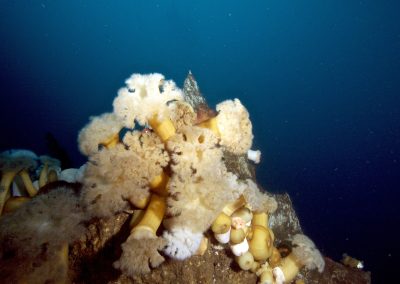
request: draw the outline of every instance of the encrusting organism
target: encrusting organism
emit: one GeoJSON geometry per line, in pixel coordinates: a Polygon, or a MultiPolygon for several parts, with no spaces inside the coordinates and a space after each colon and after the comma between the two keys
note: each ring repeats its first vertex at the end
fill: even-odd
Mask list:
{"type": "Polygon", "coordinates": [[[141,215],[132,217],[138,217],[139,220],[131,221],[131,233],[127,240],[122,246],[122,254],[119,260],[114,263],[114,267],[119,269],[129,275],[145,273],[150,272],[150,267],[154,268],[160,265],[164,261],[164,257],[159,252],[166,246],[166,240],[156,234],[165,213],[165,197],[154,194],[151,199],[146,209],[139,213],[141,215]]]}
{"type": "Polygon", "coordinates": [[[114,267],[121,270],[128,275],[132,275],[145,273],[149,273],[151,269],[156,267],[160,265],[165,260],[163,256],[161,256],[159,252],[166,244],[166,240],[160,237],[156,238],[147,239],[144,241],[130,236],[124,244],[122,244],[122,254],[120,259],[114,263],[114,267]]]}
{"type": "Polygon", "coordinates": [[[278,206],[276,201],[274,198],[263,192],[258,188],[257,184],[250,179],[247,179],[244,184],[245,184],[245,189],[244,187],[243,195],[246,199],[247,203],[251,205],[251,209],[258,212],[274,213],[278,206]]]}
{"type": "Polygon", "coordinates": [[[4,276],[1,280],[5,283],[44,283],[48,281],[54,281],[58,283],[64,283],[67,278],[68,264],[68,246],[86,231],[83,222],[86,218],[78,197],[73,189],[66,187],[57,188],[46,194],[40,194],[33,198],[18,209],[1,217],[0,228],[0,274],[4,276]]]}
{"type": "Polygon", "coordinates": [[[170,118],[177,132],[180,132],[181,129],[186,126],[191,126],[195,124],[196,120],[196,114],[193,109],[188,103],[181,101],[173,101],[168,104],[168,105],[170,112],[170,118]]]}
{"type": "Polygon", "coordinates": [[[342,263],[347,266],[353,268],[362,269],[364,268],[364,264],[363,261],[360,260],[350,256],[348,254],[344,253],[342,256],[341,263],[342,263]]]}

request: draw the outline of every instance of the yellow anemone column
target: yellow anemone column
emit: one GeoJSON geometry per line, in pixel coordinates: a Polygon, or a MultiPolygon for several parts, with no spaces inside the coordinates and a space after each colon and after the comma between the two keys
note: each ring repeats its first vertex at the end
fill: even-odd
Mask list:
{"type": "Polygon", "coordinates": [[[217,116],[216,116],[198,124],[197,126],[204,128],[210,129],[217,137],[220,137],[220,132],[217,123],[217,116]]]}
{"type": "Polygon", "coordinates": [[[230,216],[237,210],[242,207],[246,205],[247,203],[247,202],[244,196],[242,194],[237,200],[233,202],[228,204],[224,207],[222,211],[227,215],[230,216]]]}
{"type": "Polygon", "coordinates": [[[149,205],[148,205],[143,217],[139,223],[132,229],[131,234],[135,239],[152,238],[157,238],[156,233],[161,223],[165,213],[166,209],[166,202],[165,197],[158,196],[157,194],[153,194],[150,201],[149,205]]]}
{"type": "Polygon", "coordinates": [[[151,191],[158,194],[158,195],[166,197],[168,195],[167,184],[169,180],[169,177],[163,170],[162,173],[154,178],[150,183],[149,186],[151,191]]]}
{"type": "Polygon", "coordinates": [[[49,164],[45,163],[41,171],[40,170],[39,181],[39,188],[41,188],[47,184],[48,169],[48,165],[49,164]]]}
{"type": "Polygon", "coordinates": [[[24,168],[19,174],[22,180],[29,195],[31,197],[35,196],[37,193],[37,191],[33,185],[32,181],[27,170],[25,169],[24,168]]]}
{"type": "Polygon", "coordinates": [[[250,248],[249,250],[252,254],[253,255],[255,260],[260,261],[268,259],[271,256],[272,252],[272,242],[270,233],[268,229],[262,226],[258,225],[252,225],[252,237],[249,244],[250,248]]]}
{"type": "Polygon", "coordinates": [[[56,170],[52,169],[48,172],[47,180],[49,184],[50,183],[58,180],[58,176],[56,170]]]}
{"type": "Polygon", "coordinates": [[[119,141],[119,132],[114,134],[113,135],[101,143],[99,143],[108,149],[110,149],[116,146],[119,141]]]}
{"type": "Polygon", "coordinates": [[[9,192],[10,186],[13,180],[17,173],[17,171],[5,171],[3,174],[0,184],[0,215],[1,215],[5,203],[7,199],[7,196],[9,192]]]}
{"type": "Polygon", "coordinates": [[[149,123],[151,127],[160,138],[163,142],[165,142],[171,137],[175,135],[176,131],[175,127],[170,119],[165,119],[161,121],[160,122],[156,116],[153,117],[153,118],[149,120],[149,123]]]}
{"type": "Polygon", "coordinates": [[[10,197],[6,202],[4,206],[3,213],[8,213],[13,211],[17,209],[30,200],[30,198],[28,197],[20,196],[16,196],[14,197],[10,197]]]}

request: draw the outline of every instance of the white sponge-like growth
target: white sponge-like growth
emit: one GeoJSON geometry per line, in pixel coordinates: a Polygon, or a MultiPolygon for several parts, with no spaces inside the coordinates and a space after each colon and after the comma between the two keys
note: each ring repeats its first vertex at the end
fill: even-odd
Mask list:
{"type": "Polygon", "coordinates": [[[252,126],[251,122],[249,118],[249,114],[245,107],[241,103],[239,99],[232,100],[228,100],[221,103],[216,106],[216,108],[219,113],[217,117],[217,123],[221,138],[220,144],[224,146],[231,152],[238,154],[245,154],[251,148],[253,139],[252,126]]]}
{"type": "Polygon", "coordinates": [[[306,268],[311,270],[317,268],[320,273],[324,270],[325,262],[321,254],[315,245],[313,241],[306,236],[302,234],[295,234],[292,239],[293,248],[292,252],[296,257],[306,268]]]}
{"type": "Polygon", "coordinates": [[[265,192],[260,190],[255,182],[254,183],[251,179],[247,179],[245,183],[246,187],[243,193],[244,196],[253,211],[262,212],[266,212],[270,214],[276,211],[277,207],[277,203],[274,197],[270,196],[265,192]]]}
{"type": "Polygon", "coordinates": [[[163,238],[167,241],[167,245],[164,249],[164,253],[172,258],[176,259],[181,260],[185,259],[193,255],[198,249],[200,245],[203,235],[202,233],[195,233],[187,228],[182,228],[176,227],[169,231],[164,231],[163,238]]]}
{"type": "Polygon", "coordinates": [[[168,102],[176,100],[180,101],[183,100],[183,96],[182,92],[175,84],[172,80],[164,80],[164,76],[158,73],[146,74],[148,75],[137,74],[133,74],[130,78],[126,80],[126,87],[120,89],[117,96],[113,102],[114,112],[123,122],[125,127],[133,128],[135,119],[140,125],[145,126],[148,122],[148,121],[156,116],[160,121],[168,117],[169,111],[167,104],[168,102]]]}
{"type": "Polygon", "coordinates": [[[65,169],[60,172],[59,179],[70,183],[82,182],[82,181],[84,177],[84,173],[87,166],[87,164],[83,164],[80,168],[73,168],[65,169]]]}

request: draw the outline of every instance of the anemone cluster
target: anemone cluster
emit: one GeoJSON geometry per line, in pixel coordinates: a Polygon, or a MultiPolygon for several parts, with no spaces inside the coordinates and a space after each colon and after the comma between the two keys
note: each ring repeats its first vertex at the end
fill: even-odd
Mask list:
{"type": "MultiPolygon", "coordinates": [[[[260,276],[260,283],[288,283],[295,277],[302,266],[323,271],[324,260],[312,242],[304,235],[293,235],[293,251],[284,257],[274,244],[274,233],[269,226],[268,218],[278,207],[274,198],[258,188],[257,184],[250,178],[233,171],[226,164],[227,155],[244,158],[258,164],[261,152],[251,150],[253,138],[252,127],[248,112],[239,99],[229,100],[219,103],[216,107],[216,111],[209,109],[193,81],[185,82],[184,92],[171,80],[165,80],[163,75],[155,73],[146,75],[134,74],[126,80],[126,85],[120,89],[113,103],[113,112],[93,117],[78,135],[79,150],[88,157],[88,162],[79,170],[68,170],[64,173],[71,175],[67,182],[80,182],[82,188],[79,194],[69,195],[61,190],[70,203],[66,202],[65,208],[78,207],[76,218],[66,223],[59,216],[57,220],[65,228],[77,227],[76,234],[65,234],[55,243],[59,248],[77,239],[84,222],[98,218],[107,218],[122,212],[131,214],[130,235],[122,245],[121,258],[114,263],[114,267],[131,276],[150,272],[168,258],[183,260],[195,255],[204,253],[209,243],[207,237],[211,231],[219,243],[230,248],[240,269],[252,271],[260,276]]],[[[18,173],[24,181],[24,169],[37,167],[36,160],[10,159],[2,154],[0,168],[3,172],[0,195],[1,207],[6,203],[11,182],[18,173]]],[[[39,187],[51,180],[49,159],[41,161],[43,165],[38,179],[39,187]]],[[[34,196],[38,190],[29,191],[32,183],[26,182],[29,195],[34,196]]],[[[20,211],[32,210],[34,205],[26,205],[20,211]]],[[[46,203],[45,196],[35,202],[46,203]]],[[[10,221],[0,223],[0,227],[16,218],[14,214],[10,221]]],[[[9,230],[7,236],[15,234],[9,230]]],[[[43,225],[33,225],[35,229],[43,225]]]]}
{"type": "MultiPolygon", "coordinates": [[[[274,198],[261,191],[251,179],[241,179],[227,168],[224,161],[224,153],[229,152],[235,155],[246,155],[255,162],[259,161],[259,152],[251,150],[253,135],[249,113],[238,99],[223,101],[216,106],[216,112],[205,110],[203,100],[201,106],[186,98],[190,97],[177,87],[173,81],[167,80],[160,74],[133,74],[126,82],[126,86],[120,89],[113,103],[114,111],[94,118],[79,134],[80,151],[88,156],[89,161],[83,182],[84,186],[83,200],[94,216],[108,216],[124,210],[133,209],[135,216],[130,236],[122,246],[123,252],[121,257],[114,265],[128,275],[148,272],[163,262],[165,256],[182,260],[203,252],[207,244],[204,234],[211,226],[217,239],[222,243],[229,243],[238,263],[242,269],[257,271],[266,280],[266,264],[270,263],[271,279],[277,278],[281,274],[286,274],[286,279],[293,278],[297,273],[294,268],[280,267],[279,251],[273,246],[274,238],[272,230],[268,226],[268,215],[276,210],[277,204],[274,198]]],[[[289,263],[289,258],[284,258],[281,263],[289,263]]],[[[317,259],[317,254],[307,264],[317,259]]]]}
{"type": "Polygon", "coordinates": [[[43,189],[46,185],[58,180],[63,180],[69,182],[75,182],[83,171],[84,167],[80,169],[71,169],[61,170],[61,163],[59,160],[46,155],[39,156],[29,150],[17,149],[13,149],[0,153],[0,170],[1,174],[0,191],[0,215],[14,210],[38,194],[40,189],[43,189]]]}
{"type": "Polygon", "coordinates": [[[79,195],[73,190],[72,182],[79,180],[79,169],[73,169],[61,170],[60,161],[48,156],[37,156],[34,152],[27,150],[11,150],[0,153],[1,186],[0,191],[0,273],[3,283],[43,283],[50,279],[62,284],[68,277],[68,245],[85,233],[85,227],[82,223],[86,215],[80,203],[79,195]]]}

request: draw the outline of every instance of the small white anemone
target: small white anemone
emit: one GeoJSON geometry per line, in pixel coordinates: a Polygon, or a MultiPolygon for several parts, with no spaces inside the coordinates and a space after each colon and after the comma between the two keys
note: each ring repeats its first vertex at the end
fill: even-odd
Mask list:
{"type": "Polygon", "coordinates": [[[258,164],[260,162],[261,158],[261,151],[259,150],[250,150],[252,149],[248,150],[247,155],[248,159],[252,161],[256,164],[258,164]]]}
{"type": "Polygon", "coordinates": [[[283,272],[281,268],[279,267],[274,267],[272,271],[274,276],[275,284],[284,284],[285,282],[285,277],[283,272]]]}
{"type": "Polygon", "coordinates": [[[164,232],[163,237],[168,241],[167,246],[163,249],[164,253],[174,259],[183,260],[195,254],[199,247],[203,238],[203,233],[195,233],[190,230],[186,228],[173,228],[172,230],[164,232]]]}

